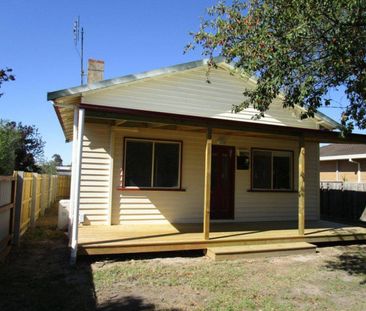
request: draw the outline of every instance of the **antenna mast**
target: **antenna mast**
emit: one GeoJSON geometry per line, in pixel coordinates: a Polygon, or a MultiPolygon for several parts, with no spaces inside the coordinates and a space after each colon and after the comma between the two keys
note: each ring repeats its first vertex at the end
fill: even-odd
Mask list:
{"type": "Polygon", "coordinates": [[[74,21],[73,25],[73,29],[74,41],[75,48],[80,58],[80,67],[81,85],[84,85],[84,75],[85,77],[84,68],[84,60],[83,62],[84,54],[84,30],[82,26],[80,31],[80,16],[78,16],[78,18],[74,21]],[[78,46],[80,43],[80,50],[79,52],[78,46]]]}

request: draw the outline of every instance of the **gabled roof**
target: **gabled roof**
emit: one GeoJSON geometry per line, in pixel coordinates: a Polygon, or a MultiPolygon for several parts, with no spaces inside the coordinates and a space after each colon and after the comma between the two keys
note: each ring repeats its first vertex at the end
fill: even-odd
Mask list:
{"type": "MultiPolygon", "coordinates": [[[[135,83],[145,81],[150,81],[156,78],[162,79],[166,76],[170,76],[176,73],[190,72],[190,71],[200,67],[207,67],[208,59],[203,60],[195,61],[144,72],[101,81],[91,84],[69,88],[47,93],[47,99],[55,102],[55,109],[66,137],[69,141],[71,137],[72,119],[72,113],[71,109],[75,104],[82,103],[83,98],[87,98],[94,94],[106,94],[105,91],[114,90],[119,87],[130,85],[135,85],[135,83]]],[[[320,124],[325,128],[331,130],[336,129],[340,127],[339,123],[319,112],[315,116],[314,122],[320,124]]],[[[235,69],[233,65],[226,63],[223,58],[219,57],[214,59],[221,69],[225,69],[233,73],[235,69]]],[[[255,79],[249,77],[236,70],[234,75],[244,79],[253,85],[256,83],[255,79]]],[[[299,111],[304,109],[298,106],[294,110],[299,111]]],[[[241,100],[240,98],[237,103],[239,104],[241,100]]],[[[299,118],[294,115],[292,118],[299,118]]],[[[221,118],[221,115],[216,118],[221,118]]]]}
{"type": "MultiPolygon", "coordinates": [[[[54,100],[61,97],[79,95],[86,92],[102,90],[107,88],[116,86],[137,81],[144,79],[151,78],[167,74],[171,74],[177,72],[179,72],[207,65],[209,59],[204,59],[202,60],[194,61],[176,65],[161,68],[153,70],[119,77],[100,81],[90,84],[79,86],[69,88],[47,93],[47,100],[54,100]]],[[[224,58],[220,57],[213,58],[216,63],[224,63],[224,58]]]]}
{"type": "Polygon", "coordinates": [[[366,144],[329,144],[320,148],[320,160],[323,161],[335,160],[348,159],[355,159],[366,158],[366,144]]]}

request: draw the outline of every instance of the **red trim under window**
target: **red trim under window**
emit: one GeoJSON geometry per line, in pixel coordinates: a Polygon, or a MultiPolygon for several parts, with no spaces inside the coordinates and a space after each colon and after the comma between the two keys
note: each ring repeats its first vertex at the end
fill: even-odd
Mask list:
{"type": "MultiPolygon", "coordinates": [[[[270,192],[291,193],[296,193],[299,191],[294,190],[294,182],[295,178],[294,165],[294,150],[278,149],[263,148],[257,147],[252,147],[251,150],[251,160],[250,158],[251,163],[250,168],[251,166],[251,174],[250,179],[251,177],[251,184],[250,182],[251,188],[247,191],[250,192],[270,192]],[[265,189],[253,188],[253,170],[254,172],[253,163],[254,163],[253,158],[253,151],[257,151],[256,150],[261,151],[259,150],[275,152],[277,151],[282,152],[288,152],[292,154],[292,177],[291,188],[289,189],[265,189]]],[[[272,177],[272,172],[271,175],[272,177]]]]}
{"type": "Polygon", "coordinates": [[[187,189],[179,188],[138,188],[122,187],[118,187],[117,190],[124,191],[168,191],[185,192],[186,190],[187,189]]]}
{"type": "Polygon", "coordinates": [[[122,172],[123,176],[122,177],[121,186],[117,188],[117,190],[140,191],[155,191],[153,190],[160,191],[185,191],[185,189],[182,189],[182,174],[183,152],[183,141],[181,140],[162,139],[156,138],[134,137],[125,136],[123,137],[122,168],[122,172]],[[125,186],[125,171],[126,141],[127,139],[136,140],[143,140],[153,142],[171,142],[180,144],[180,154],[179,175],[179,187],[174,188],[144,187],[141,188],[125,186]]]}

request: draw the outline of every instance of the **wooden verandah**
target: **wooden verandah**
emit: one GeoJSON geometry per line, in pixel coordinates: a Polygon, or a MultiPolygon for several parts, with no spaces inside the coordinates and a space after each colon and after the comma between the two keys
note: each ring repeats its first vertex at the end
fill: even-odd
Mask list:
{"type": "MultiPolygon", "coordinates": [[[[75,107],[73,120],[74,126],[73,158],[77,160],[73,176],[71,196],[71,204],[76,211],[72,213],[73,217],[73,223],[78,223],[79,207],[80,170],[81,164],[82,141],[85,119],[110,123],[112,127],[145,127],[174,129],[204,132],[207,134],[206,141],[204,184],[203,221],[203,226],[188,225],[180,227],[178,231],[175,225],[169,226],[176,229],[163,229],[159,225],[159,231],[146,234],[144,226],[136,226],[132,229],[125,226],[99,226],[81,227],[73,226],[71,243],[72,249],[72,261],[76,260],[77,249],[85,254],[100,254],[195,249],[204,249],[211,246],[252,243],[271,241],[283,242],[290,241],[325,241],[329,240],[340,241],[347,238],[355,240],[365,239],[366,231],[362,229],[355,229],[357,234],[352,233],[339,234],[339,226],[320,223],[314,227],[318,230],[313,231],[305,225],[305,142],[366,143],[365,135],[352,134],[346,140],[337,132],[259,124],[250,122],[246,123],[226,120],[175,115],[110,107],[102,107],[84,104],[75,107]],[[212,155],[212,132],[229,134],[234,132],[243,135],[252,136],[289,138],[298,141],[298,175],[293,177],[298,179],[297,191],[298,195],[298,223],[291,223],[291,228],[287,228],[272,230],[259,230],[248,238],[247,227],[241,227],[231,235],[234,225],[215,231],[214,227],[220,226],[210,224],[211,159],[212,155]],[[328,232],[329,234],[316,234],[316,232],[328,232]],[[192,233],[190,228],[195,227],[192,233]]],[[[113,138],[113,131],[111,131],[111,142],[113,138]]],[[[221,223],[221,228],[228,226],[221,223]]]]}
{"type": "Polygon", "coordinates": [[[306,223],[304,235],[299,235],[296,222],[284,222],[277,222],[233,223],[215,223],[210,225],[210,238],[206,240],[202,234],[202,224],[189,224],[155,225],[146,226],[142,225],[87,226],[79,226],[79,239],[78,244],[79,254],[95,255],[100,254],[113,254],[155,252],[193,250],[205,250],[209,247],[240,245],[252,245],[274,243],[307,242],[316,244],[329,242],[354,241],[366,241],[366,227],[355,226],[325,221],[315,221],[306,223]]]}

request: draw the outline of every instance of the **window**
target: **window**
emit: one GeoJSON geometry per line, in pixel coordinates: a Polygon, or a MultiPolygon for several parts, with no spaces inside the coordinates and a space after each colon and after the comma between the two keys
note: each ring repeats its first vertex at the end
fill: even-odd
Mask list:
{"type": "Polygon", "coordinates": [[[288,190],[292,190],[293,170],[293,153],[290,151],[283,151],[261,150],[256,149],[252,151],[252,190],[276,190],[281,191],[288,190]]]}
{"type": "Polygon", "coordinates": [[[181,152],[181,142],[163,141],[156,141],[141,139],[125,139],[125,180],[124,187],[151,188],[180,188],[180,174],[181,152]]]}

